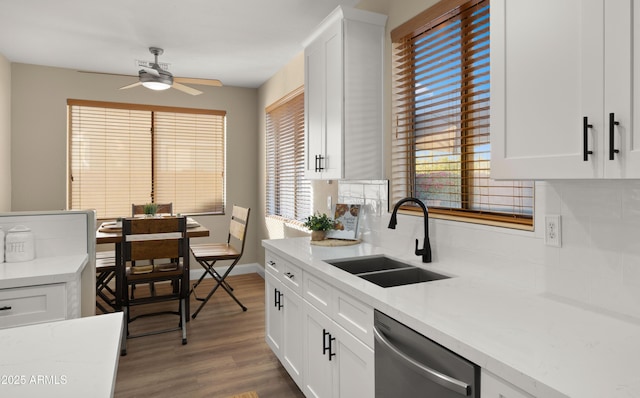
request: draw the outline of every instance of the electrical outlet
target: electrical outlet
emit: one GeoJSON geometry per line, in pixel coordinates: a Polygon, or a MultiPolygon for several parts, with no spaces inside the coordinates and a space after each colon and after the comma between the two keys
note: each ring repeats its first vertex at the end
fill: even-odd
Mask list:
{"type": "Polygon", "coordinates": [[[549,246],[561,247],[561,215],[545,215],[545,244],[549,246]]]}

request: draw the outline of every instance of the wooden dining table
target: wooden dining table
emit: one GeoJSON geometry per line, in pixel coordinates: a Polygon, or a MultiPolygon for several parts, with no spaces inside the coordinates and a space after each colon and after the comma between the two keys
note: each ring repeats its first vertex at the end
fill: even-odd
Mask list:
{"type": "MultiPolygon", "coordinates": [[[[96,233],[96,244],[115,244],[116,262],[121,255],[122,232],[121,228],[114,228],[110,225],[108,228],[104,226],[112,223],[113,222],[102,222],[96,233]]],[[[210,233],[209,229],[199,224],[190,228],[188,223],[187,234],[187,239],[199,237],[207,237],[210,233]]],[[[119,307],[118,297],[120,297],[120,293],[122,288],[118,278],[116,278],[116,307],[119,307]]],[[[187,322],[191,319],[190,314],[190,307],[189,300],[186,300],[187,322]]]]}

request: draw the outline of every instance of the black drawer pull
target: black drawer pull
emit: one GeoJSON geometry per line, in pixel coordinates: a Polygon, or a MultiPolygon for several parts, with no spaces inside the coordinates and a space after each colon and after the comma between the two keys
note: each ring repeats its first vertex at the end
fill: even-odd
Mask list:
{"type": "Polygon", "coordinates": [[[619,125],[619,121],[615,121],[615,118],[614,113],[610,113],[609,116],[609,160],[614,160],[614,155],[620,152],[619,151],[619,150],[614,148],[614,134],[615,126],[619,125]]]}
{"type": "Polygon", "coordinates": [[[586,116],[584,117],[583,118],[583,161],[588,161],[588,155],[592,155],[593,151],[589,150],[588,147],[588,129],[593,127],[593,125],[588,123],[588,117],[586,116]]]}
{"type": "Polygon", "coordinates": [[[3,311],[10,310],[13,308],[10,306],[2,306],[4,307],[0,307],[0,311],[3,311]]]}

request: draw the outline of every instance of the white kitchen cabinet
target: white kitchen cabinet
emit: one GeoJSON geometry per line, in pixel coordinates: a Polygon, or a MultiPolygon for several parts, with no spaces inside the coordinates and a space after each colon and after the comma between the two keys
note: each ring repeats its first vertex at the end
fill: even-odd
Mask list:
{"type": "Polygon", "coordinates": [[[386,16],[358,9],[339,7],[327,17],[304,44],[305,70],[305,177],[312,179],[379,179],[383,177],[382,153],[383,137],[382,103],[383,61],[384,35],[386,16]]]}
{"type": "Polygon", "coordinates": [[[300,386],[302,385],[303,327],[302,328],[303,314],[302,298],[287,287],[267,270],[265,278],[265,334],[267,343],[277,356],[294,381],[300,386]]]}
{"type": "Polygon", "coordinates": [[[481,398],[535,398],[534,396],[523,391],[483,369],[481,373],[481,398]]]}
{"type": "MultiPolygon", "coordinates": [[[[49,285],[31,286],[0,290],[0,329],[10,327],[62,320],[67,318],[66,288],[64,283],[58,283],[49,285]]],[[[69,318],[77,317],[77,314],[69,318]]]]}
{"type": "Polygon", "coordinates": [[[319,398],[326,397],[342,398],[355,397],[367,398],[375,395],[374,353],[372,349],[360,341],[312,305],[304,301],[304,345],[305,349],[304,364],[304,392],[306,396],[319,398]]]}
{"type": "Polygon", "coordinates": [[[373,308],[335,288],[321,278],[271,252],[265,251],[265,282],[265,339],[290,375],[308,397],[374,397],[374,364],[372,332],[373,324],[373,308]]]}
{"type": "Polygon", "coordinates": [[[633,26],[640,12],[629,0],[543,0],[534,2],[523,0],[491,0],[491,178],[499,179],[640,178],[640,129],[634,129],[633,121],[640,115],[640,82],[636,72],[640,54],[640,33],[633,26]]]}

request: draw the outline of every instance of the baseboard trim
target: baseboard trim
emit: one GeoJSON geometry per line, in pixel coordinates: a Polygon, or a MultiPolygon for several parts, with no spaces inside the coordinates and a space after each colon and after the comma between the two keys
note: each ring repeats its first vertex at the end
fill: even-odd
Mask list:
{"type": "MultiPolygon", "coordinates": [[[[258,273],[264,280],[264,268],[257,263],[250,263],[246,264],[240,264],[235,266],[229,275],[238,275],[252,273],[258,273]]],[[[191,262],[190,277],[191,280],[198,280],[205,271],[197,262],[191,262]],[[196,266],[197,268],[193,267],[196,266]]],[[[227,270],[229,266],[221,266],[215,266],[217,273],[224,274],[227,270]]],[[[211,276],[207,274],[206,278],[211,278],[211,276]]]]}

